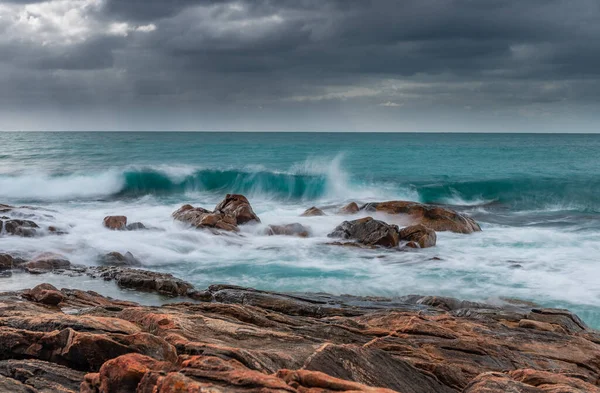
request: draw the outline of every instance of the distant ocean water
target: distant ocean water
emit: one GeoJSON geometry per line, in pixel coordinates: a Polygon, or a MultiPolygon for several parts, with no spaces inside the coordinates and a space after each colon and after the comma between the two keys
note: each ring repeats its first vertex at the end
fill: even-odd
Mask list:
{"type": "MultiPolygon", "coordinates": [[[[101,253],[132,251],[149,269],[170,272],[200,287],[215,283],[228,283],[281,291],[319,291],[365,295],[401,295],[413,293],[452,296],[466,299],[496,301],[509,297],[535,301],[547,306],[570,308],[593,326],[600,327],[600,135],[546,134],[204,133],[0,133],[0,203],[37,205],[54,210],[49,222],[58,222],[68,229],[68,235],[37,238],[0,237],[0,250],[30,255],[47,250],[66,254],[72,262],[93,265],[101,253]],[[444,204],[474,217],[482,226],[483,232],[469,235],[438,232],[438,246],[416,252],[360,251],[323,245],[327,233],[346,218],[336,215],[314,218],[299,218],[299,213],[314,205],[331,209],[351,201],[362,203],[397,199],[444,204]],[[228,193],[245,193],[264,224],[242,228],[242,236],[219,236],[187,229],[171,220],[170,214],[184,203],[212,208],[228,193]],[[162,231],[111,232],[102,228],[102,217],[111,214],[126,214],[131,221],[141,221],[162,231]],[[312,228],[314,236],[307,239],[262,236],[264,225],[299,222],[312,228]]],[[[29,284],[0,278],[0,289],[29,284]]]]}

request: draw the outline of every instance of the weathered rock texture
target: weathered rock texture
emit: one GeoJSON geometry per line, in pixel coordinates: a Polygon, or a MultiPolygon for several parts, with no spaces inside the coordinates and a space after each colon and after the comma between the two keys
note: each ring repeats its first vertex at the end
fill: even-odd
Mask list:
{"type": "Polygon", "coordinates": [[[376,220],[371,217],[367,217],[351,221],[345,221],[337,227],[327,236],[333,238],[338,238],[357,241],[357,243],[368,246],[378,246],[391,248],[399,245],[399,228],[395,225],[390,225],[382,221],[376,220]]]}
{"type": "Polygon", "coordinates": [[[224,200],[216,206],[215,211],[235,218],[237,225],[245,224],[251,222],[260,223],[260,219],[254,212],[249,202],[245,196],[237,194],[227,194],[224,200]]]}
{"type": "Polygon", "coordinates": [[[322,210],[314,206],[313,206],[301,214],[301,216],[305,217],[318,216],[324,216],[325,214],[322,210]]]}
{"type": "Polygon", "coordinates": [[[270,225],[266,228],[265,233],[270,236],[275,235],[295,236],[300,237],[309,237],[311,232],[309,228],[302,225],[298,223],[291,223],[293,224],[279,225],[270,225]]]}
{"type": "Polygon", "coordinates": [[[502,308],[448,298],[413,296],[392,299],[280,294],[218,284],[202,291],[204,302],[190,302],[151,307],[106,298],[95,293],[42,286],[26,292],[0,294],[0,391],[16,392],[157,393],[180,392],[401,392],[405,393],[500,392],[600,392],[600,334],[587,328],[581,320],[566,310],[531,308],[513,304],[502,308]],[[45,292],[60,292],[50,306],[41,301],[45,292]]]}
{"type": "Polygon", "coordinates": [[[259,223],[260,219],[256,215],[247,199],[242,195],[228,194],[225,198],[212,212],[200,207],[195,207],[188,205],[183,206],[172,214],[174,219],[183,222],[200,229],[204,228],[221,230],[235,232],[239,231],[238,225],[254,222],[259,223]]]}
{"type": "Polygon", "coordinates": [[[410,243],[416,243],[419,248],[423,248],[432,247],[436,245],[437,237],[435,231],[423,225],[422,224],[410,226],[404,228],[399,231],[399,237],[401,241],[406,241],[410,243]]]}
{"type": "Polygon", "coordinates": [[[412,224],[422,224],[436,231],[449,231],[466,234],[482,230],[478,224],[471,218],[450,209],[439,206],[421,204],[416,202],[402,201],[387,201],[389,202],[369,203],[360,208],[361,210],[382,212],[389,214],[399,214],[406,215],[412,222],[412,224]]]}
{"type": "Polygon", "coordinates": [[[103,221],[103,225],[107,228],[113,230],[122,230],[126,229],[127,221],[127,217],[125,216],[106,216],[103,221]]]}

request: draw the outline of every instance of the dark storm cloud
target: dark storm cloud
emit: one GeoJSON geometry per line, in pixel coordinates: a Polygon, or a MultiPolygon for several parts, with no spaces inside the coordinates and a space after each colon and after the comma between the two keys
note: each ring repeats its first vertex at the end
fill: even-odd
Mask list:
{"type": "Polygon", "coordinates": [[[287,117],[298,108],[304,117],[319,113],[318,105],[350,111],[372,107],[374,119],[382,109],[402,119],[405,110],[427,114],[442,110],[497,113],[528,105],[561,105],[575,108],[598,104],[600,77],[600,2],[593,0],[539,0],[523,1],[491,0],[371,0],[326,1],[316,0],[220,0],[72,0],[75,16],[64,12],[69,0],[41,2],[10,0],[0,15],[0,58],[0,82],[20,79],[37,71],[35,94],[10,91],[12,98],[33,108],[46,105],[48,97],[75,107],[112,108],[117,102],[122,112],[157,105],[164,112],[189,109],[192,117],[202,118],[204,113],[268,107],[287,117]]]}

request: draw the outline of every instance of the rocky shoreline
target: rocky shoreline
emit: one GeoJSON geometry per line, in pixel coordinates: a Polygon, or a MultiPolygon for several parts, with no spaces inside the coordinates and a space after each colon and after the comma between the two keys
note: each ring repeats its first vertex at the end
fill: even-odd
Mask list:
{"type": "MultiPolygon", "coordinates": [[[[65,288],[59,289],[47,283],[25,290],[0,293],[0,392],[30,393],[69,392],[96,393],[268,392],[399,392],[403,393],[566,392],[600,392],[600,333],[587,327],[584,322],[568,310],[544,308],[531,303],[508,299],[498,306],[443,297],[411,295],[397,298],[337,296],[321,293],[278,293],[228,285],[214,285],[202,290],[172,275],[138,269],[141,264],[131,253],[110,252],[99,259],[100,266],[77,266],[61,255],[46,253],[30,256],[0,253],[0,275],[36,274],[46,278],[48,273],[114,282],[119,288],[171,297],[171,302],[156,307],[110,298],[96,292],[65,288]]],[[[369,216],[342,222],[329,235],[332,245],[403,250],[436,246],[436,231],[450,231],[466,234],[481,230],[475,220],[443,207],[400,201],[364,204],[355,203],[329,210],[312,207],[302,214],[307,217],[331,214],[381,213],[404,216],[407,226],[401,228],[369,216]]],[[[245,196],[229,195],[212,210],[185,205],[172,214],[174,219],[192,228],[237,236],[240,226],[261,223],[245,196]]],[[[51,216],[52,212],[30,207],[0,206],[0,236],[59,236],[69,229],[58,226],[43,228],[34,221],[40,215],[51,216]]],[[[298,223],[266,227],[264,235],[310,237],[311,229],[298,223]]],[[[128,223],[125,215],[106,216],[102,225],[111,230],[154,230],[141,223],[128,223]]]]}
{"type": "Polygon", "coordinates": [[[575,315],[566,310],[541,308],[529,303],[514,301],[498,306],[447,298],[415,295],[398,298],[335,296],[324,294],[284,294],[226,285],[214,285],[202,291],[169,275],[128,268],[109,267],[76,272],[65,270],[63,274],[94,274],[100,279],[112,280],[124,288],[183,296],[188,300],[153,307],[106,297],[91,291],[56,288],[46,283],[29,290],[0,293],[0,392],[164,393],[177,392],[380,392],[393,391],[410,393],[441,392],[600,392],[600,333],[590,329],[575,315]]]}

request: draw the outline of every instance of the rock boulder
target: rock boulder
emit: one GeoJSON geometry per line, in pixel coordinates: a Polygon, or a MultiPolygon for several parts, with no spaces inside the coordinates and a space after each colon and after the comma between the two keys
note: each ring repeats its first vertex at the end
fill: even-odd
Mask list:
{"type": "Polygon", "coordinates": [[[320,216],[324,216],[325,214],[322,210],[314,206],[313,206],[301,214],[301,216],[305,217],[320,216]]]}
{"type": "Polygon", "coordinates": [[[353,240],[361,244],[369,246],[378,246],[390,248],[397,247],[399,243],[399,228],[395,225],[390,225],[382,221],[376,220],[370,217],[363,218],[351,221],[345,221],[337,227],[327,236],[333,238],[340,238],[349,240],[353,240]]]}
{"type": "Polygon", "coordinates": [[[122,230],[126,228],[127,222],[127,217],[125,216],[106,216],[103,221],[103,225],[107,228],[113,230],[122,230]]]}
{"type": "Polygon", "coordinates": [[[363,206],[360,210],[381,212],[389,214],[400,214],[407,215],[414,224],[422,224],[436,231],[449,231],[467,234],[482,230],[480,226],[471,218],[453,210],[438,206],[422,204],[416,202],[402,201],[387,201],[389,202],[370,203],[363,206]]]}
{"type": "Polygon", "coordinates": [[[407,227],[400,230],[399,235],[401,241],[412,242],[418,244],[419,248],[426,248],[435,246],[437,237],[435,231],[423,225],[420,224],[407,227]]]}
{"type": "Polygon", "coordinates": [[[184,205],[172,214],[173,218],[178,221],[180,221],[200,229],[205,228],[222,230],[235,232],[239,231],[236,218],[232,216],[218,212],[211,212],[200,207],[194,207],[190,205],[184,205]]]}
{"type": "Polygon", "coordinates": [[[279,225],[269,225],[266,229],[265,233],[270,236],[275,235],[295,236],[300,237],[310,237],[310,229],[298,223],[291,223],[293,224],[279,225]]]}
{"type": "Polygon", "coordinates": [[[240,225],[248,223],[259,223],[261,222],[258,216],[254,212],[248,200],[245,196],[237,194],[227,194],[224,200],[217,205],[214,212],[234,217],[237,225],[240,225]]]}

